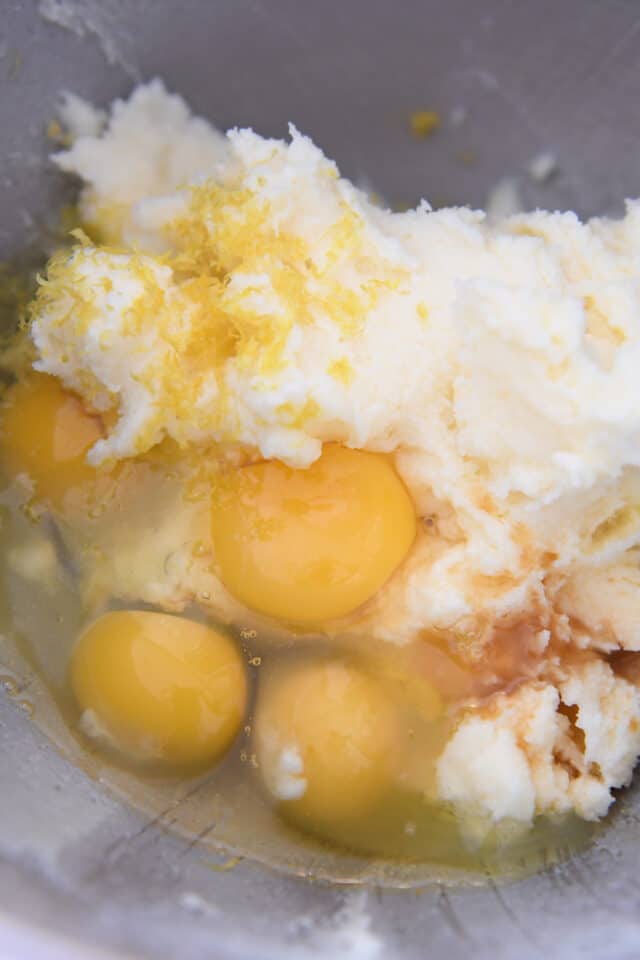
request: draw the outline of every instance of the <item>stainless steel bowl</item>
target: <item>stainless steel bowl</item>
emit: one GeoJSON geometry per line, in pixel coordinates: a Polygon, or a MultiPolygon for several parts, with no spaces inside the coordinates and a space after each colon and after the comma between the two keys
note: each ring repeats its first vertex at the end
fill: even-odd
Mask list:
{"type": "MultiPolygon", "coordinates": [[[[47,145],[44,133],[60,91],[67,88],[100,104],[126,92],[136,80],[158,74],[219,126],[251,124],[263,134],[284,135],[289,119],[314,137],[350,177],[370,183],[393,204],[411,204],[424,195],[435,203],[483,203],[489,188],[503,175],[516,178],[527,206],[570,207],[585,215],[620,210],[623,197],[640,195],[640,9],[631,0],[447,0],[349,0],[326,0],[315,4],[284,0],[5,0],[0,35],[0,129],[2,133],[0,255],[7,258],[40,241],[69,187],[45,164],[47,145]],[[410,135],[409,114],[420,108],[438,109],[443,124],[435,136],[420,143],[410,135]],[[531,159],[542,150],[552,150],[558,169],[548,181],[536,183],[528,172],[531,159]]],[[[245,859],[235,866],[171,831],[176,811],[171,805],[153,821],[130,809],[65,760],[7,696],[0,696],[0,957],[73,958],[137,956],[258,960],[295,958],[492,958],[636,958],[640,953],[640,900],[636,880],[640,800],[633,789],[623,796],[610,823],[588,851],[523,882],[452,889],[437,885],[397,892],[368,886],[338,887],[272,872],[245,859]]]]}

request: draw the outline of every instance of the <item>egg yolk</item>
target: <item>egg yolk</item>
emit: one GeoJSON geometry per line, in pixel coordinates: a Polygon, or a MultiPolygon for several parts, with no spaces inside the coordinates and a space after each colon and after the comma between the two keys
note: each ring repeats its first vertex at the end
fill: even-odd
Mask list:
{"type": "Polygon", "coordinates": [[[134,759],[150,761],[166,768],[201,768],[218,760],[236,736],[244,715],[247,697],[246,674],[240,653],[228,636],[204,625],[173,615],[147,611],[114,611],[101,616],[81,634],[72,656],[71,667],[72,688],[83,715],[85,729],[94,729],[120,752],[134,759]]]}
{"type": "Polygon", "coordinates": [[[355,665],[338,660],[313,660],[288,665],[265,677],[261,683],[254,724],[254,736],[259,767],[268,790],[282,802],[282,812],[307,824],[320,826],[360,816],[377,801],[391,782],[394,761],[400,740],[396,711],[381,685],[355,665]]]}
{"type": "Polygon", "coordinates": [[[406,556],[416,535],[416,517],[411,498],[387,457],[330,443],[309,469],[292,469],[275,460],[262,462],[239,469],[222,480],[213,500],[212,537],[221,579],[232,594],[253,610],[277,618],[303,623],[337,618],[352,612],[376,593],[406,556]]]}
{"type": "Polygon", "coordinates": [[[59,503],[69,490],[85,486],[95,478],[96,470],[86,462],[86,453],[93,444],[104,435],[101,419],[88,413],[77,396],[65,390],[56,378],[43,374],[35,373],[9,390],[0,415],[0,435],[5,466],[10,475],[26,474],[33,484],[36,494],[59,503]]]}

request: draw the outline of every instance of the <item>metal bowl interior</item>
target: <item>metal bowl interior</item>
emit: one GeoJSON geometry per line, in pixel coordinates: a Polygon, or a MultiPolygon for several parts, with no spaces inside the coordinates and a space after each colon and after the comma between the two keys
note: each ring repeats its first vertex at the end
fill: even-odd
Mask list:
{"type": "MultiPolygon", "coordinates": [[[[351,178],[370,184],[393,205],[413,205],[423,195],[434,204],[483,204],[489,190],[502,176],[516,179],[526,206],[575,209],[582,215],[619,211],[624,197],[640,195],[640,71],[640,15],[634,5],[615,0],[495,1],[478,4],[471,0],[408,0],[400,5],[378,0],[300,4],[290,0],[136,0],[8,0],[0,33],[0,125],[6,142],[0,168],[3,214],[0,224],[0,256],[8,259],[38,250],[70,188],[46,163],[46,130],[61,90],[69,89],[101,105],[128,91],[137,80],[159,75],[220,127],[251,125],[264,134],[284,136],[289,120],[311,135],[351,178]],[[437,135],[419,143],[409,132],[409,115],[416,109],[437,109],[443,120],[437,135]],[[549,149],[558,169],[546,182],[536,182],[528,172],[532,157],[549,149]]],[[[152,820],[120,801],[64,758],[6,695],[0,695],[0,748],[4,774],[0,800],[0,940],[8,953],[36,949],[42,957],[140,956],[194,958],[382,957],[533,958],[543,954],[568,958],[636,957],[640,949],[639,896],[636,892],[638,793],[633,788],[622,797],[609,824],[586,852],[524,881],[459,888],[433,884],[417,890],[391,891],[368,883],[338,886],[274,872],[245,859],[233,866],[226,853],[213,854],[170,830],[176,818],[172,805],[152,820]]]]}

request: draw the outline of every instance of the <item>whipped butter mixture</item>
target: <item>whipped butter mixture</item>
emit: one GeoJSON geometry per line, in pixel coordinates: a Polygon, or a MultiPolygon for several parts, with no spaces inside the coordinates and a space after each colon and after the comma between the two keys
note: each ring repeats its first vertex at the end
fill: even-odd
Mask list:
{"type": "Polygon", "coordinates": [[[5,394],[2,429],[5,471],[11,489],[55,530],[55,543],[74,571],[86,625],[72,654],[71,680],[84,732],[124,754],[174,767],[213,764],[223,756],[251,709],[254,789],[266,791],[291,819],[321,833],[380,808],[394,791],[410,791],[484,829],[503,820],[528,826],[537,815],[605,816],[616,788],[629,782],[640,747],[640,427],[640,204],[630,202],[624,219],[581,222],[574,213],[525,213],[488,226],[483,213],[462,208],[394,213],[375,204],[293,126],[287,142],[239,129],[222,135],[154,80],[103,115],[70,97],[64,113],[71,143],[53,161],[81,181],[81,228],[48,264],[14,350],[16,382],[5,394]],[[258,636],[266,655],[251,692],[237,639],[241,629],[258,636]]]}

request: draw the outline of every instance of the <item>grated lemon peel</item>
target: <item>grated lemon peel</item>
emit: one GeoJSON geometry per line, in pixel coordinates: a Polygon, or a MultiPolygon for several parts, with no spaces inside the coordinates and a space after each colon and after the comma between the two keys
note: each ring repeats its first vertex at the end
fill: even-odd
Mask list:
{"type": "MultiPolygon", "coordinates": [[[[126,455],[140,456],[169,433],[182,448],[193,442],[239,443],[241,427],[230,372],[250,377],[256,388],[282,378],[291,362],[292,338],[297,327],[333,324],[344,341],[360,332],[383,292],[401,289],[406,272],[374,249],[359,212],[346,198],[339,199],[339,215],[313,244],[279,219],[279,210],[259,191],[264,178],[254,176],[255,190],[242,183],[221,184],[211,180],[185,188],[189,198],[182,213],[163,228],[171,244],[168,252],[151,255],[115,242],[96,243],[94,237],[117,237],[110,209],[98,224],[72,230],[73,248],[53,254],[45,276],[38,277],[38,291],[29,311],[40,353],[40,370],[56,352],[68,387],[77,391],[91,408],[123,412],[118,391],[111,391],[74,347],[97,336],[100,348],[106,355],[117,338],[126,338],[136,365],[130,378],[153,399],[155,410],[146,417],[126,455]],[[128,284],[134,289],[129,302],[123,304],[121,289],[128,284]],[[104,313],[111,315],[116,327],[104,329],[104,313]]],[[[300,429],[319,412],[318,402],[308,395],[275,407],[284,427],[300,429]]],[[[338,356],[327,373],[346,386],[354,375],[348,358],[338,356]]],[[[89,457],[99,463],[103,455],[96,447],[89,457]]],[[[333,168],[326,171],[329,184],[335,180],[333,168]]],[[[97,446],[109,446],[109,437],[97,446]]]]}

